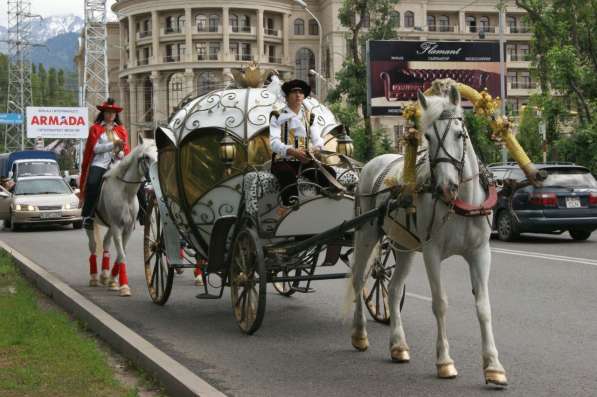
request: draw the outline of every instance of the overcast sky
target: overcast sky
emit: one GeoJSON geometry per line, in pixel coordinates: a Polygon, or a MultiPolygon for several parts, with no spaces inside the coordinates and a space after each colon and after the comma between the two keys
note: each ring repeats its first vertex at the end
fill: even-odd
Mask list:
{"type": "MultiPolygon", "coordinates": [[[[83,17],[84,15],[84,0],[30,0],[32,13],[40,15],[44,17],[56,15],[73,14],[83,17]]],[[[7,0],[0,0],[0,25],[5,26],[7,25],[7,0]]],[[[108,19],[116,19],[116,16],[111,12],[110,8],[117,0],[107,0],[108,19]]]]}

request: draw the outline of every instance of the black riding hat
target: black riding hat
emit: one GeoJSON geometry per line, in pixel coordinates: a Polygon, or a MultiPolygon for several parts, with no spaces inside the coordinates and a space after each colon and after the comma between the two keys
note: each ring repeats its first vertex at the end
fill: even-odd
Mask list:
{"type": "Polygon", "coordinates": [[[305,81],[296,79],[285,82],[282,86],[282,90],[287,97],[292,91],[297,90],[302,91],[305,97],[309,96],[311,92],[311,88],[305,81]]]}

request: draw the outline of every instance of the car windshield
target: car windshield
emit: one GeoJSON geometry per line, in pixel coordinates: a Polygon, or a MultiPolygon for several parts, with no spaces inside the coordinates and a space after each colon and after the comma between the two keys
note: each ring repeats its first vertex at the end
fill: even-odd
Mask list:
{"type": "Polygon", "coordinates": [[[15,194],[18,195],[51,194],[67,194],[72,193],[70,189],[62,179],[33,179],[29,180],[19,180],[15,187],[15,194]]]}
{"type": "Polygon", "coordinates": [[[57,163],[48,161],[38,161],[32,162],[19,163],[17,169],[18,174],[17,177],[30,176],[42,175],[46,176],[50,176],[59,175],[59,168],[57,163]]]}
{"type": "Polygon", "coordinates": [[[555,170],[548,170],[548,174],[547,178],[543,183],[544,186],[549,187],[578,187],[597,188],[597,182],[593,176],[588,172],[576,169],[557,169],[555,170]]]}

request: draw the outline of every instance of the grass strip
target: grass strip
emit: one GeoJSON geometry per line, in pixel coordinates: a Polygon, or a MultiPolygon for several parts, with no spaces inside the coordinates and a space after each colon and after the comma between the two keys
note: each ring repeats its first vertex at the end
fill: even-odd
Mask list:
{"type": "Polygon", "coordinates": [[[39,308],[37,293],[18,273],[11,259],[6,252],[0,251],[0,395],[4,397],[46,396],[100,396],[104,397],[117,396],[137,396],[136,390],[124,386],[117,381],[112,368],[108,365],[106,355],[98,348],[96,340],[84,334],[66,314],[53,309],[39,308]]]}

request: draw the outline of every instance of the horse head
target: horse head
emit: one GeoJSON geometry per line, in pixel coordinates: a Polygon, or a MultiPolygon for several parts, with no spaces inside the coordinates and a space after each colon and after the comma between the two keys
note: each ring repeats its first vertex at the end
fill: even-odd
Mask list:
{"type": "Polygon", "coordinates": [[[427,97],[419,91],[418,99],[422,112],[419,122],[421,131],[423,131],[428,144],[428,152],[431,176],[432,193],[439,196],[447,203],[457,198],[466,158],[466,143],[467,135],[463,120],[463,110],[461,106],[461,96],[455,85],[451,85],[446,96],[435,96],[427,97]]]}
{"type": "Polygon", "coordinates": [[[139,134],[139,143],[140,149],[139,157],[137,162],[139,169],[140,175],[146,176],[148,175],[150,166],[155,162],[157,162],[157,157],[158,153],[156,144],[154,139],[144,138],[139,134]]]}

